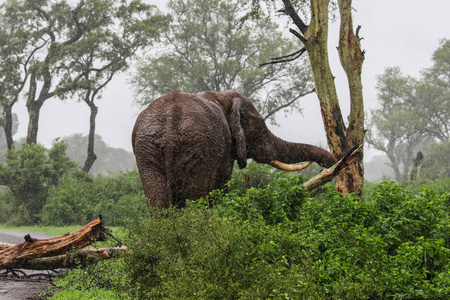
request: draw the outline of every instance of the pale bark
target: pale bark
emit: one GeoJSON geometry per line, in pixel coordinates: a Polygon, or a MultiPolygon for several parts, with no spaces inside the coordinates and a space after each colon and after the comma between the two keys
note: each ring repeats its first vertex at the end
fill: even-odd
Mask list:
{"type": "MultiPolygon", "coordinates": [[[[329,0],[310,0],[311,15],[310,24],[306,26],[293,8],[290,0],[283,0],[286,11],[301,33],[291,29],[291,32],[303,42],[309,55],[316,90],[319,100],[325,130],[330,151],[339,159],[352,147],[362,145],[364,141],[364,111],[361,78],[361,73],[364,54],[361,50],[359,38],[353,31],[351,8],[352,0],[338,0],[341,19],[339,45],[338,50],[342,66],[346,72],[349,84],[351,108],[348,127],[345,126],[340,107],[333,75],[329,64],[328,47],[329,0]]],[[[360,195],[362,191],[364,174],[363,165],[363,152],[359,151],[357,159],[336,177],[336,189],[344,194],[354,193],[360,195]]]]}
{"type": "MultiPolygon", "coordinates": [[[[340,28],[340,36],[338,50],[341,63],[346,73],[350,92],[350,113],[348,119],[349,123],[347,129],[347,149],[356,145],[363,145],[365,136],[364,123],[364,106],[361,75],[364,58],[364,52],[361,50],[360,39],[353,31],[352,17],[352,0],[338,0],[341,21],[340,28]]],[[[354,163],[345,171],[340,174],[336,179],[336,189],[346,194],[352,192],[357,194],[361,194],[364,182],[363,152],[361,151],[354,163]]]]}

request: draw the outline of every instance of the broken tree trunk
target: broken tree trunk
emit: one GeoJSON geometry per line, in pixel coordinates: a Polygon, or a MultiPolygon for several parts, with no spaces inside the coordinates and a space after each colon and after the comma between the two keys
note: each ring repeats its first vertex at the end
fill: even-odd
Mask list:
{"type": "Polygon", "coordinates": [[[94,264],[100,260],[121,257],[131,254],[127,247],[123,246],[122,247],[106,248],[85,248],[68,253],[50,257],[43,257],[24,261],[13,265],[11,268],[33,270],[51,270],[65,268],[74,268],[83,265],[94,264]]]}
{"type": "Polygon", "coordinates": [[[303,185],[309,192],[319,187],[332,180],[344,169],[357,160],[359,154],[362,150],[362,145],[353,148],[339,161],[334,165],[330,168],[324,169],[316,176],[307,181],[303,185]]]}
{"type": "Polygon", "coordinates": [[[419,150],[416,157],[413,161],[413,167],[411,171],[410,179],[413,180],[414,180],[418,179],[420,175],[420,171],[423,164],[423,161],[424,157],[422,152],[420,151],[419,150]]]}
{"type": "Polygon", "coordinates": [[[65,254],[69,251],[82,248],[96,241],[106,239],[105,229],[102,225],[102,218],[100,214],[97,218],[88,224],[77,230],[59,237],[47,239],[34,239],[27,235],[24,237],[25,241],[19,244],[0,251],[0,269],[13,268],[19,267],[27,264],[28,261],[39,258],[48,257],[52,257],[65,254]]]}

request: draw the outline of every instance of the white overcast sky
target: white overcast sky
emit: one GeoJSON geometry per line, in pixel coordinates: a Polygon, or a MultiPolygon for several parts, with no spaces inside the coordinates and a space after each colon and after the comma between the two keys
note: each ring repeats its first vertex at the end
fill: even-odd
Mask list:
{"type": "MultiPolygon", "coordinates": [[[[450,1],[442,0],[354,0],[354,27],[361,25],[362,48],[366,51],[365,61],[363,67],[363,84],[366,110],[376,106],[377,99],[375,86],[376,76],[383,73],[386,67],[399,66],[404,74],[419,77],[421,69],[431,66],[431,54],[439,45],[439,41],[444,38],[450,38],[450,1]]],[[[97,132],[109,146],[122,148],[131,151],[131,133],[136,117],[141,109],[133,105],[133,94],[126,82],[127,74],[123,74],[114,79],[104,91],[102,99],[98,100],[99,112],[97,118],[97,132]]],[[[85,104],[72,101],[61,102],[57,99],[50,99],[44,105],[41,111],[38,141],[49,146],[54,138],[66,136],[76,133],[87,134],[89,123],[89,110],[85,104]]],[[[277,119],[281,126],[271,128],[274,133],[287,140],[322,145],[327,145],[317,98],[314,94],[303,99],[304,112],[302,116],[290,115],[284,119],[284,113],[280,113],[277,119]]],[[[348,114],[349,100],[345,75],[340,66],[336,48],[337,44],[337,30],[338,24],[331,25],[329,43],[331,64],[336,81],[342,109],[345,120],[348,114]]],[[[14,111],[19,115],[20,126],[15,139],[26,136],[27,127],[27,115],[24,100],[15,105],[14,111]]],[[[163,9],[168,0],[147,0],[147,3],[154,4],[163,9]]],[[[365,152],[368,158],[375,153],[372,149],[365,152]]]]}

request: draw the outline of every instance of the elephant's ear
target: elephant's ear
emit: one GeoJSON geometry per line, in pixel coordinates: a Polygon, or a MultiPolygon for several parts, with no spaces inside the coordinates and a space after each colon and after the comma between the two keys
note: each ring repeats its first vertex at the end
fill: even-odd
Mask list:
{"type": "Polygon", "coordinates": [[[235,142],[235,145],[237,157],[237,161],[240,168],[246,167],[247,163],[247,155],[245,134],[243,129],[241,125],[241,115],[240,110],[242,102],[241,98],[232,98],[232,106],[230,118],[230,127],[232,136],[235,142]]]}

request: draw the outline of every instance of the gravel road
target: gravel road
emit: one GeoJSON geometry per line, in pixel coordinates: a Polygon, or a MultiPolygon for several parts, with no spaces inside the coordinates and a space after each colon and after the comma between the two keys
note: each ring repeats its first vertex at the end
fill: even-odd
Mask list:
{"type": "MultiPolygon", "coordinates": [[[[11,300],[34,299],[44,299],[37,296],[39,292],[47,290],[51,283],[48,279],[16,279],[9,276],[7,277],[0,277],[0,300],[11,300]]],[[[0,230],[0,243],[18,244],[24,241],[24,236],[29,233],[32,238],[42,239],[49,238],[52,236],[37,232],[31,232],[15,230],[0,230]]],[[[26,271],[27,274],[32,273],[31,271],[26,271]]],[[[3,270],[0,270],[0,275],[3,270]]]]}

